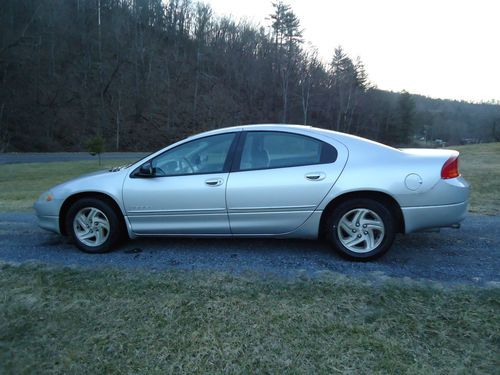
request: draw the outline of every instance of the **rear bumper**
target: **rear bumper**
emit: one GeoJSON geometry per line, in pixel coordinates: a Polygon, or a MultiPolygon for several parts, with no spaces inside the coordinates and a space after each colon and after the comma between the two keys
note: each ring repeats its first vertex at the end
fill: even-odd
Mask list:
{"type": "Polygon", "coordinates": [[[405,207],[401,208],[403,214],[405,225],[405,233],[409,233],[422,230],[433,228],[448,227],[463,221],[466,215],[469,202],[468,200],[455,204],[432,206],[410,207],[405,207]]]}
{"type": "Polygon", "coordinates": [[[38,223],[39,226],[44,229],[60,234],[59,220],[59,216],[43,216],[37,215],[38,223]]]}

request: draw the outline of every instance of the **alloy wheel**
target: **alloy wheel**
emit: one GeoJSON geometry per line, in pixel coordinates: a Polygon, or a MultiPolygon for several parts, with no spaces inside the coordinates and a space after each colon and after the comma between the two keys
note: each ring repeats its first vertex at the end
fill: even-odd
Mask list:
{"type": "Polygon", "coordinates": [[[94,207],[85,207],[78,211],[73,220],[73,227],[76,238],[85,245],[92,247],[96,247],[101,245],[108,239],[110,232],[110,222],[106,215],[100,210],[94,207]]]}
{"type": "Polygon", "coordinates": [[[349,211],[343,215],[339,221],[337,228],[338,237],[343,246],[355,253],[367,253],[377,248],[384,239],[385,231],[384,222],[377,213],[369,209],[363,208],[357,208],[349,211]]]}

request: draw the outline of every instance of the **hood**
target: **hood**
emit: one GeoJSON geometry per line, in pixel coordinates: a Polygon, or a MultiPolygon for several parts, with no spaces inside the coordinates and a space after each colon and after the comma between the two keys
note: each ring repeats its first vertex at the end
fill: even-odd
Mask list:
{"type": "Polygon", "coordinates": [[[127,173],[127,168],[120,168],[122,169],[103,170],[89,173],[73,178],[55,186],[50,189],[54,194],[60,198],[64,198],[68,196],[76,193],[88,191],[101,192],[116,191],[120,190],[123,182],[123,180],[127,173]]]}
{"type": "Polygon", "coordinates": [[[53,189],[69,183],[72,183],[80,180],[84,180],[90,178],[106,175],[108,175],[113,172],[109,170],[101,170],[99,171],[91,172],[80,175],[67,180],[60,184],[56,185],[53,189]]]}

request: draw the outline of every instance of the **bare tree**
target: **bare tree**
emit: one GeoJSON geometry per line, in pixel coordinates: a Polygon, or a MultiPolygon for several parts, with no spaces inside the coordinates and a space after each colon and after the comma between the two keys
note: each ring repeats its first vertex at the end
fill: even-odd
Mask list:
{"type": "Polygon", "coordinates": [[[405,140],[424,132],[427,137],[441,137],[457,142],[466,137],[494,141],[498,126],[492,132],[492,122],[500,117],[500,106],[496,103],[474,104],[431,99],[410,94],[393,93],[379,90],[368,82],[366,70],[360,59],[353,60],[341,47],[337,48],[330,64],[323,64],[312,47],[304,48],[300,22],[290,6],[281,1],[275,2],[267,27],[214,15],[209,7],[194,0],[73,0],[53,2],[45,0],[2,0],[0,4],[0,151],[84,150],[89,140],[101,136],[106,149],[143,150],[159,147],[200,130],[245,123],[274,122],[302,123],[346,131],[391,143],[399,143],[404,110],[408,97],[415,105],[405,140]]]}

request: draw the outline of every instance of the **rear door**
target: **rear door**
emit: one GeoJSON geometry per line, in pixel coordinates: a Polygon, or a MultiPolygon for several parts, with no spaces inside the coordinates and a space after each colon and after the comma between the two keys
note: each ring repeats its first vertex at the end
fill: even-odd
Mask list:
{"type": "Polygon", "coordinates": [[[345,147],[339,155],[337,147],[312,137],[294,133],[270,131],[249,131],[242,134],[238,152],[233,163],[233,168],[228,180],[226,197],[231,230],[233,234],[281,234],[293,231],[306,221],[334,184],[341,172],[347,159],[345,147]]]}

